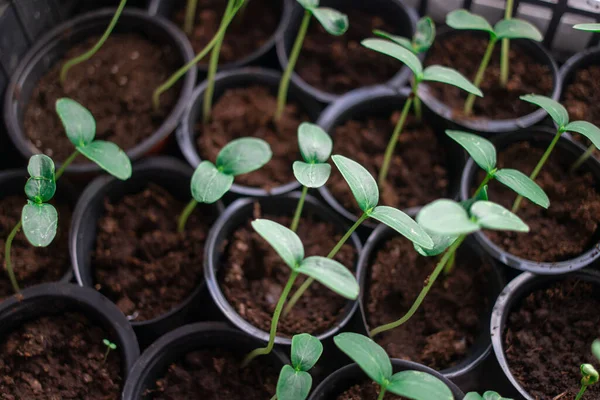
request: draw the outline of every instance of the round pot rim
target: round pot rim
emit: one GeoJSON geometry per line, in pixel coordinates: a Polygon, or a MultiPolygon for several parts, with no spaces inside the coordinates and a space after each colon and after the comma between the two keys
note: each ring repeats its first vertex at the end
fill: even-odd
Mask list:
{"type": "Polygon", "coordinates": [[[569,75],[579,69],[581,64],[588,58],[592,58],[595,56],[600,56],[600,45],[598,45],[593,47],[585,49],[571,56],[561,67],[559,71],[561,76],[561,82],[563,86],[561,93],[564,93],[564,88],[565,90],[567,84],[566,79],[569,75]]]}
{"type": "MultiPolygon", "coordinates": [[[[85,13],[62,23],[42,36],[25,55],[18,65],[11,77],[4,96],[4,106],[3,111],[8,135],[20,153],[26,158],[40,153],[26,136],[24,131],[20,128],[16,111],[17,105],[20,101],[19,91],[24,81],[28,80],[31,71],[35,66],[41,63],[49,51],[47,48],[49,43],[57,43],[65,40],[63,37],[66,32],[86,30],[88,22],[113,17],[115,8],[103,8],[98,10],[85,13]]],[[[136,145],[125,152],[133,160],[139,159],[161,141],[165,139],[175,130],[184,111],[196,80],[197,70],[192,67],[181,80],[182,84],[177,101],[159,127],[149,136],[145,138],[136,145]]],[[[170,22],[158,16],[152,16],[142,10],[133,8],[125,8],[121,17],[136,19],[161,31],[166,36],[170,36],[175,44],[173,47],[185,62],[191,60],[194,56],[193,51],[186,37],[170,22]]],[[[103,171],[95,163],[87,162],[80,164],[73,164],[67,167],[66,173],[86,173],[103,171]]],[[[46,74],[53,66],[49,66],[45,71],[46,74]]],[[[57,162],[57,168],[62,164],[57,162]]]]}

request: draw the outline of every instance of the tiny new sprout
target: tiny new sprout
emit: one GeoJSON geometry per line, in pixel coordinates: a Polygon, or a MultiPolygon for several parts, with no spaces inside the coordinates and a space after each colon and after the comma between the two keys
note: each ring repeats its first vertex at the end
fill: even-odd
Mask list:
{"type": "MultiPolygon", "coordinates": [[[[517,19],[505,19],[500,21],[493,27],[482,17],[471,13],[463,9],[450,12],[447,16],[446,23],[451,27],[458,30],[470,30],[483,31],[489,33],[489,42],[482,60],[474,79],[474,84],[479,88],[484,77],[485,71],[491,58],[495,46],[498,40],[505,39],[528,39],[540,42],[543,38],[537,27],[525,21],[517,19]]],[[[475,96],[470,94],[465,102],[464,111],[465,115],[471,115],[475,100],[475,96]]]]}
{"type": "Polygon", "coordinates": [[[487,391],[482,395],[477,394],[479,393],[474,392],[470,392],[466,394],[463,400],[513,400],[508,398],[503,397],[499,394],[497,392],[491,391],[487,391]]]}
{"type": "Polygon", "coordinates": [[[115,343],[113,343],[107,339],[103,339],[103,343],[106,347],[107,348],[105,354],[104,353],[103,363],[105,363],[109,354],[111,350],[116,350],[117,346],[115,343]]]}
{"type": "Polygon", "coordinates": [[[323,351],[323,347],[320,341],[316,338],[308,334],[305,333],[293,336],[291,347],[291,359],[292,365],[285,365],[281,370],[276,388],[276,395],[270,400],[304,400],[307,398],[312,386],[312,377],[308,372],[318,361],[323,351]]]}
{"type": "MultiPolygon", "coordinates": [[[[595,148],[600,148],[600,128],[586,121],[579,121],[569,122],[569,116],[567,110],[560,104],[549,97],[538,95],[526,95],[519,98],[524,101],[531,103],[540,107],[548,113],[558,127],[555,136],[542,156],[530,176],[532,180],[536,179],[542,168],[549,157],[561,136],[565,132],[573,132],[581,134],[590,140],[592,144],[581,157],[575,161],[571,168],[572,173],[583,164],[592,154],[595,148]]],[[[513,205],[512,211],[516,212],[519,208],[522,198],[520,195],[515,201],[513,205]]]]}
{"type": "Polygon", "coordinates": [[[576,400],[580,400],[587,389],[590,385],[597,383],[599,379],[599,375],[593,365],[589,364],[583,364],[579,367],[582,375],[582,378],[580,382],[581,384],[581,388],[577,395],[576,400]]]}
{"type": "Polygon", "coordinates": [[[279,120],[283,113],[286,104],[289,82],[297,61],[311,20],[311,16],[315,17],[326,31],[335,36],[339,36],[343,34],[347,31],[349,24],[347,16],[331,8],[323,7],[319,7],[320,0],[296,0],[305,10],[297,35],[290,54],[288,64],[281,79],[278,91],[277,103],[277,107],[275,115],[275,121],[279,120]]]}
{"type": "Polygon", "coordinates": [[[232,141],[222,148],[217,156],[216,165],[208,161],[202,161],[193,174],[190,185],[192,198],[180,216],[178,222],[178,232],[183,232],[188,219],[198,203],[212,204],[222,198],[232,186],[235,176],[255,171],[269,162],[272,156],[272,152],[268,143],[261,139],[255,138],[241,138],[232,141]]]}
{"type": "Polygon", "coordinates": [[[399,372],[394,375],[391,362],[384,349],[371,339],[362,335],[354,333],[342,333],[334,337],[334,341],[337,347],[355,362],[364,371],[366,375],[380,386],[378,400],[382,400],[386,392],[390,392],[396,395],[415,400],[453,400],[454,396],[446,384],[439,379],[425,372],[409,370],[399,372]]]}

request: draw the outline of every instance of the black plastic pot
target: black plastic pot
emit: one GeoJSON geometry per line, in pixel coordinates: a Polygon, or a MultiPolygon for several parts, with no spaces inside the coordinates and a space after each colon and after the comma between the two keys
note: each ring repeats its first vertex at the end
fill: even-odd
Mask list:
{"type": "MultiPolygon", "coordinates": [[[[487,253],[500,262],[512,268],[537,274],[552,275],[565,273],[583,268],[589,265],[600,257],[600,232],[596,232],[594,240],[596,244],[577,257],[569,260],[557,262],[538,262],[524,259],[509,253],[489,239],[484,232],[479,231],[472,234],[487,253]]],[[[538,127],[523,131],[503,134],[492,140],[498,152],[517,142],[526,141],[536,147],[546,149],[556,132],[552,128],[538,127]]],[[[582,145],[563,135],[559,140],[554,150],[562,154],[563,159],[572,163],[582,155],[585,150],[582,145]]],[[[477,177],[480,168],[469,158],[464,170],[461,183],[461,200],[468,199],[472,189],[478,186],[477,177]]],[[[596,177],[596,182],[600,183],[600,162],[591,156],[579,169],[590,172],[596,177]]]]}
{"type": "MultiPolygon", "coordinates": [[[[407,37],[412,37],[416,27],[418,16],[415,10],[406,6],[402,0],[325,0],[320,2],[321,7],[331,7],[343,12],[348,9],[356,9],[378,15],[383,18],[393,20],[394,25],[398,31],[394,33],[407,37]]],[[[287,67],[289,60],[289,54],[295,40],[305,10],[298,4],[294,4],[291,15],[290,21],[282,35],[278,38],[276,48],[279,61],[283,69],[287,67]]],[[[291,76],[291,81],[322,103],[327,104],[337,100],[341,95],[326,92],[310,85],[303,80],[295,71],[291,76]]],[[[398,67],[399,71],[387,84],[397,87],[401,87],[405,85],[413,73],[399,62],[398,67]]]]}
{"type": "MultiPolygon", "coordinates": [[[[542,121],[547,115],[545,110],[539,109],[527,115],[512,119],[498,120],[494,120],[481,117],[466,118],[456,114],[454,110],[435,97],[431,90],[425,82],[419,86],[419,95],[425,104],[436,114],[445,120],[448,127],[459,127],[473,131],[483,133],[492,133],[509,132],[531,127],[536,124],[542,121]]],[[[560,99],[562,85],[558,67],[550,52],[542,44],[529,40],[522,40],[520,39],[511,41],[529,53],[528,54],[549,67],[554,81],[553,91],[548,96],[557,101],[560,99]]],[[[441,42],[446,38],[459,34],[464,35],[464,31],[448,30],[437,35],[436,40],[441,42]]]]}
{"type": "MultiPolygon", "coordinates": [[[[180,360],[189,352],[201,349],[211,349],[222,348],[243,355],[262,345],[260,341],[222,323],[199,323],[183,326],[165,335],[158,340],[145,350],[133,367],[125,385],[122,400],[132,400],[149,399],[153,397],[145,394],[146,389],[154,389],[156,380],[163,377],[171,364],[180,360]]],[[[284,365],[289,363],[289,359],[276,348],[268,355],[261,358],[278,370],[284,365]]]]}
{"type": "Polygon", "coordinates": [[[562,88],[561,93],[564,93],[567,86],[572,83],[578,70],[586,68],[590,66],[600,64],[600,47],[593,47],[578,53],[569,58],[562,66],[560,70],[562,88]]]}
{"type": "MultiPolygon", "coordinates": [[[[177,199],[186,203],[191,199],[190,184],[193,171],[186,165],[175,159],[164,157],[153,157],[134,165],[132,177],[125,182],[109,176],[98,177],[88,185],[78,201],[73,217],[69,241],[71,258],[77,282],[82,286],[94,287],[95,281],[92,263],[92,255],[95,251],[98,220],[103,216],[105,197],[114,202],[127,195],[137,193],[147,187],[148,183],[154,183],[164,188],[177,199]]],[[[143,348],[160,336],[184,324],[200,318],[210,318],[214,310],[203,281],[179,306],[160,316],[149,320],[131,323],[143,348]]],[[[221,203],[214,205],[199,204],[196,212],[212,213],[218,217],[222,208],[221,203]]]]}
{"type": "MultiPolygon", "coordinates": [[[[323,381],[313,392],[308,400],[333,400],[353,386],[369,379],[357,364],[350,364],[336,371],[323,381]]],[[[453,383],[449,379],[438,372],[426,366],[409,361],[397,359],[392,359],[393,373],[409,370],[414,370],[428,373],[443,381],[452,392],[455,400],[462,400],[465,394],[453,383]]]]}
{"type": "MultiPolygon", "coordinates": [[[[281,74],[279,72],[261,68],[248,67],[239,70],[227,71],[217,74],[215,80],[214,96],[213,105],[217,102],[219,98],[227,90],[234,88],[241,88],[256,85],[268,87],[276,97],[281,74]]],[[[189,164],[195,168],[201,161],[196,142],[197,133],[194,126],[202,117],[202,110],[207,82],[205,81],[195,89],[189,105],[186,109],[181,123],[176,135],[180,149],[189,164]]],[[[295,181],[273,188],[269,191],[259,188],[244,186],[234,183],[230,192],[238,196],[250,196],[254,197],[275,196],[287,193],[299,188],[301,184],[295,181]]],[[[288,101],[297,102],[303,111],[305,111],[311,121],[316,121],[321,111],[321,105],[291,82],[288,94],[288,101]]],[[[248,136],[252,136],[252,132],[248,132],[248,136]]],[[[289,139],[296,141],[295,137],[289,139]]]]}
{"type": "MultiPolygon", "coordinates": [[[[70,48],[91,36],[102,34],[114,13],[114,9],[104,9],[85,14],[59,25],[44,36],[29,51],[21,61],[12,77],[4,97],[4,118],[9,136],[22,156],[26,158],[39,152],[23,133],[23,122],[25,110],[37,83],[70,48]]],[[[193,53],[187,38],[171,23],[161,18],[150,16],[142,10],[126,9],[121,16],[119,22],[115,28],[115,32],[132,32],[140,34],[153,42],[170,45],[177,50],[181,65],[193,59],[193,53]]],[[[192,68],[182,79],[180,94],[177,103],[158,129],[149,137],[127,151],[128,156],[134,161],[146,155],[161,148],[167,138],[174,130],[179,122],[193,89],[197,71],[192,68]]],[[[67,168],[66,173],[96,173],[101,170],[95,163],[72,164],[67,168]]],[[[61,165],[57,162],[57,168],[61,165]]]]}

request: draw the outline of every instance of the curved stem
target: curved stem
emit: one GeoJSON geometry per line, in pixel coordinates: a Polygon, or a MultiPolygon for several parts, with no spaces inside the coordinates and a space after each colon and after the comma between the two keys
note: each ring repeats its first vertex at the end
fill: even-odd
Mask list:
{"type": "Polygon", "coordinates": [[[61,165],[59,169],[55,174],[55,180],[57,180],[62,176],[66,169],[75,159],[79,154],[79,150],[75,150],[61,165]]]}
{"type": "MultiPolygon", "coordinates": [[[[477,72],[473,84],[478,88],[480,88],[485,72],[491,58],[497,39],[493,38],[490,38],[487,48],[481,63],[477,72]]],[[[467,98],[464,108],[464,113],[467,115],[471,115],[476,96],[474,94],[470,93],[467,98]]]]}
{"type": "Polygon", "coordinates": [[[380,393],[378,397],[378,400],[383,400],[386,392],[386,389],[383,387],[381,387],[380,393]]]}
{"type": "Polygon", "coordinates": [[[197,3],[198,0],[187,0],[186,11],[184,25],[184,31],[187,35],[191,35],[194,25],[196,15],[197,3]]]}
{"type": "Polygon", "coordinates": [[[405,123],[414,97],[414,93],[412,93],[406,101],[403,108],[400,118],[397,123],[394,130],[386,149],[383,163],[378,176],[378,181],[379,187],[382,187],[385,182],[391,161],[395,147],[397,143],[400,133],[401,133],[405,123]]]}
{"type": "Polygon", "coordinates": [[[575,162],[571,167],[570,170],[571,173],[575,172],[585,161],[591,157],[594,152],[596,148],[594,144],[593,144],[588,147],[588,148],[575,162]]]}
{"type": "Polygon", "coordinates": [[[583,384],[580,390],[577,395],[576,399],[574,400],[580,400],[585,392],[587,388],[587,386],[583,384]]]}
{"type": "Polygon", "coordinates": [[[178,228],[177,228],[179,233],[183,233],[185,229],[186,224],[189,217],[195,208],[198,203],[195,199],[192,199],[187,205],[184,209],[180,216],[178,220],[178,228]]]}
{"type": "Polygon", "coordinates": [[[307,186],[303,186],[303,188],[301,196],[298,202],[290,229],[294,232],[296,233],[299,222],[306,196],[308,191],[308,187],[307,186]]]}
{"type": "Polygon", "coordinates": [[[107,349],[104,356],[103,361],[102,365],[103,364],[106,362],[108,356],[111,349],[109,348],[107,348],[107,349]]]}
{"type": "MultiPolygon", "coordinates": [[[[501,60],[501,66],[500,83],[502,87],[506,87],[508,80],[509,76],[509,72],[510,40],[508,39],[502,39],[501,60]]],[[[512,18],[513,10],[513,0],[507,0],[506,4],[505,13],[505,19],[507,20],[512,18]]]]}
{"type": "Polygon", "coordinates": [[[311,17],[311,13],[307,10],[305,13],[299,29],[290,55],[289,60],[279,85],[277,101],[277,107],[275,115],[275,121],[280,120],[286,105],[288,88],[291,75],[294,69],[299,55],[302,48],[303,42],[307,32],[311,17]]]}
{"type": "Polygon", "coordinates": [[[492,174],[491,176],[488,172],[486,175],[486,176],[480,185],[475,192],[473,196],[473,198],[477,197],[479,194],[483,189],[489,182],[492,178],[492,174]]]}
{"type": "Polygon", "coordinates": [[[91,49],[84,53],[76,57],[69,60],[65,63],[61,69],[60,76],[60,80],[61,84],[64,84],[69,70],[74,66],[91,58],[102,46],[108,38],[112,31],[116,25],[121,14],[126,4],[127,0],[121,0],[121,1],[115,13],[106,30],[102,36],[99,40],[91,49]]]}
{"type": "Polygon", "coordinates": [[[5,268],[7,272],[13,288],[16,294],[20,292],[20,290],[11,262],[11,246],[14,239],[16,235],[20,229],[22,225],[21,219],[19,221],[10,233],[6,240],[5,245],[5,268]]]}
{"type": "Polygon", "coordinates": [[[380,326],[370,331],[370,336],[372,337],[385,331],[396,328],[408,321],[413,316],[420,306],[446,264],[462,243],[466,237],[466,235],[460,235],[457,239],[446,251],[432,273],[428,278],[426,284],[417,298],[407,313],[400,319],[394,322],[380,326]]]}

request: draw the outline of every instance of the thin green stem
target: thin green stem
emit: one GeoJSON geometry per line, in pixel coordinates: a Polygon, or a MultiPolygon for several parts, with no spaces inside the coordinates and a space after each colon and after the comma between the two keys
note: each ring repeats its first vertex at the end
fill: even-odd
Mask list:
{"type": "MultiPolygon", "coordinates": [[[[501,66],[500,83],[502,87],[506,87],[508,81],[509,75],[509,66],[510,44],[510,39],[502,39],[501,60],[501,66]]],[[[506,4],[505,15],[505,19],[507,20],[512,18],[513,10],[513,0],[507,0],[506,4]]]]}
{"type": "Polygon", "coordinates": [[[185,18],[184,23],[184,31],[187,35],[191,35],[194,25],[196,14],[197,4],[198,0],[188,0],[187,2],[185,18]]]}
{"type": "Polygon", "coordinates": [[[104,356],[103,363],[102,363],[103,365],[106,361],[111,349],[109,348],[111,347],[107,347],[107,349],[104,356]]]}
{"type": "MultiPolygon", "coordinates": [[[[485,74],[485,71],[490,61],[497,39],[493,38],[490,38],[486,51],[477,72],[473,84],[479,89],[485,74]]],[[[465,103],[464,110],[465,115],[470,115],[472,112],[474,103],[476,98],[475,94],[470,93],[467,98],[465,103]]]]}
{"type": "Polygon", "coordinates": [[[279,85],[277,101],[277,107],[275,115],[275,119],[276,121],[280,119],[284,111],[287,99],[287,94],[292,73],[295,67],[298,58],[310,23],[311,13],[307,10],[305,13],[299,29],[290,55],[289,60],[279,85]]]}
{"type": "Polygon", "coordinates": [[[68,72],[72,67],[91,58],[103,45],[108,38],[111,33],[116,25],[123,10],[126,4],[127,0],[121,0],[121,1],[115,13],[106,30],[102,36],[99,40],[91,49],[84,53],[67,61],[61,69],[60,76],[60,81],[62,85],[66,80],[68,72]]]}
{"type": "Polygon", "coordinates": [[[473,196],[473,198],[476,198],[483,189],[489,182],[492,178],[493,177],[491,174],[487,173],[486,176],[479,186],[475,192],[473,196]]]}
{"type": "Polygon", "coordinates": [[[297,205],[294,215],[292,223],[290,229],[294,232],[296,232],[299,223],[300,217],[302,213],[303,207],[308,190],[308,186],[303,186],[302,193],[297,205]]]}
{"type": "Polygon", "coordinates": [[[413,107],[414,107],[415,116],[418,122],[421,122],[422,120],[422,104],[420,98],[415,93],[414,99],[414,103],[413,107]]]}
{"type": "Polygon", "coordinates": [[[61,165],[61,166],[55,174],[55,180],[57,180],[62,176],[66,169],[75,159],[79,154],[79,150],[75,150],[61,165]]]}
{"type": "Polygon", "coordinates": [[[181,214],[178,219],[178,228],[177,228],[179,233],[183,233],[185,231],[185,227],[188,219],[190,215],[191,215],[195,208],[198,203],[195,199],[192,199],[186,206],[181,214]]]}
{"type": "Polygon", "coordinates": [[[570,170],[571,173],[575,172],[584,162],[592,156],[596,148],[594,144],[593,144],[588,147],[588,148],[574,163],[571,167],[570,170]]]}
{"type": "Polygon", "coordinates": [[[456,253],[452,253],[445,267],[444,268],[444,275],[448,275],[452,272],[454,268],[455,262],[456,253]]]}
{"type": "Polygon", "coordinates": [[[370,336],[373,337],[385,331],[396,328],[408,321],[413,316],[420,306],[425,298],[438,277],[443,270],[446,264],[462,243],[466,237],[466,235],[460,235],[457,239],[446,251],[432,273],[427,280],[425,285],[421,292],[407,313],[400,319],[394,322],[380,326],[370,331],[370,336]]]}
{"type": "Polygon", "coordinates": [[[383,387],[382,386],[379,394],[378,399],[379,400],[383,400],[386,392],[386,389],[383,387]]]}
{"type": "Polygon", "coordinates": [[[20,229],[22,225],[22,223],[20,219],[7,238],[5,244],[5,268],[7,272],[13,288],[15,294],[19,294],[20,290],[11,262],[11,246],[14,239],[16,235],[20,229]]]}
{"type": "Polygon", "coordinates": [[[582,385],[581,389],[580,390],[577,395],[576,399],[574,400],[581,400],[581,399],[587,388],[587,385],[582,385]]]}
{"type": "Polygon", "coordinates": [[[293,271],[290,276],[287,283],[282,292],[277,304],[272,318],[269,339],[267,346],[263,348],[258,348],[249,353],[244,359],[242,363],[243,368],[247,366],[257,356],[269,354],[272,350],[274,345],[276,335],[277,327],[283,306],[287,298],[298,275],[299,272],[293,271]]]}

